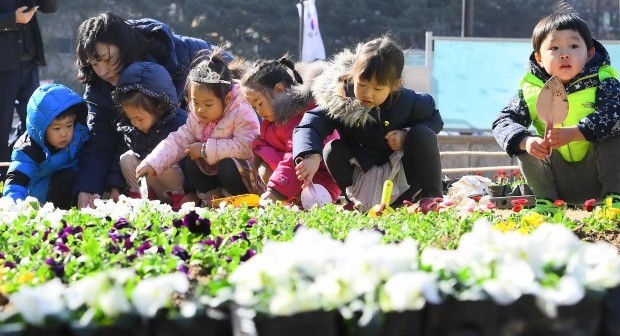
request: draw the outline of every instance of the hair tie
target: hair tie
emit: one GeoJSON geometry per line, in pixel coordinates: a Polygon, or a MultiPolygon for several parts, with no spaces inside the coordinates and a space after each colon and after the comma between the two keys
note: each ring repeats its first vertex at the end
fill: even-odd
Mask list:
{"type": "Polygon", "coordinates": [[[301,76],[297,70],[296,70],[293,62],[287,58],[283,57],[278,60],[279,63],[284,65],[291,69],[293,73],[295,81],[299,84],[303,84],[303,80],[301,76]]]}

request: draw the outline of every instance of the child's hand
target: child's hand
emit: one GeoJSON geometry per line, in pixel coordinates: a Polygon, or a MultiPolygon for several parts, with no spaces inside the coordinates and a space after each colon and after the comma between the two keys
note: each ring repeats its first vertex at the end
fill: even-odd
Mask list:
{"type": "Polygon", "coordinates": [[[272,192],[269,189],[263,193],[260,198],[261,201],[271,201],[274,203],[280,200],[281,200],[276,194],[272,192]]]}
{"type": "Polygon", "coordinates": [[[118,202],[120,195],[121,194],[119,189],[117,188],[111,188],[110,193],[110,200],[111,198],[114,202],[118,202]]]}
{"type": "Polygon", "coordinates": [[[385,135],[385,137],[386,141],[390,149],[394,150],[392,151],[397,151],[401,150],[404,146],[405,138],[406,140],[407,132],[404,130],[393,130],[389,132],[385,135]]]}
{"type": "Polygon", "coordinates": [[[77,202],[77,207],[80,209],[88,207],[95,209],[94,201],[95,199],[99,199],[100,197],[99,195],[86,192],[80,192],[78,193],[77,202]]]}
{"type": "Polygon", "coordinates": [[[313,178],[315,174],[318,170],[321,160],[321,156],[318,154],[312,154],[304,159],[298,158],[294,161],[297,163],[295,167],[298,180],[303,181],[302,188],[306,187],[311,183],[313,178]]]}
{"type": "Polygon", "coordinates": [[[142,162],[137,166],[136,171],[136,177],[139,178],[144,175],[147,175],[148,178],[155,178],[157,174],[156,173],[152,166],[146,163],[142,162]]]}
{"type": "Polygon", "coordinates": [[[525,142],[524,146],[526,152],[535,157],[541,160],[545,159],[549,153],[549,149],[548,144],[545,139],[538,137],[530,136],[522,140],[525,142]]]}
{"type": "Polygon", "coordinates": [[[574,141],[585,140],[583,135],[576,125],[571,127],[567,127],[553,128],[547,133],[547,138],[550,143],[552,148],[558,148],[567,144],[574,141]]]}
{"type": "Polygon", "coordinates": [[[193,160],[195,160],[202,157],[200,152],[203,144],[200,142],[196,142],[186,147],[185,154],[193,160]]]}

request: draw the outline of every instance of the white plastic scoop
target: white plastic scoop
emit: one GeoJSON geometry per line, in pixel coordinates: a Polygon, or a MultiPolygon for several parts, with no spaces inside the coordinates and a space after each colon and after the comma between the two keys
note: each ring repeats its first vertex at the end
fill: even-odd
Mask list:
{"type": "Polygon", "coordinates": [[[557,76],[552,76],[544,85],[538,97],[536,107],[538,117],[546,124],[545,133],[543,136],[549,148],[548,158],[551,154],[551,146],[547,138],[548,132],[557,125],[562,124],[566,118],[568,113],[568,103],[567,94],[563,84],[557,76]]]}
{"type": "Polygon", "coordinates": [[[303,208],[307,210],[312,208],[314,206],[321,207],[327,204],[332,203],[332,199],[330,194],[327,189],[323,186],[319,184],[315,184],[311,182],[306,188],[302,189],[301,196],[301,200],[303,208]]]}
{"type": "MultiPolygon", "coordinates": [[[[301,199],[302,207],[306,210],[308,210],[315,206],[321,207],[327,204],[332,203],[332,199],[330,194],[324,186],[310,182],[309,185],[302,189],[301,195],[301,199]]],[[[300,156],[294,160],[296,165],[302,162],[303,160],[300,156]]]]}

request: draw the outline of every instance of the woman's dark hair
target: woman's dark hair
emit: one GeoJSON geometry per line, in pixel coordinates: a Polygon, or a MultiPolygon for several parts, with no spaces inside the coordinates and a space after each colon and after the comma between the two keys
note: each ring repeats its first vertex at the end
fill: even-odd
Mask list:
{"type": "Polygon", "coordinates": [[[115,91],[115,100],[121,103],[122,107],[122,113],[125,114],[125,108],[130,107],[139,108],[156,117],[162,117],[166,108],[160,104],[160,102],[155,98],[151,97],[144,93],[138,90],[132,90],[125,92],[119,91],[115,91]]]}
{"type": "Polygon", "coordinates": [[[301,76],[295,68],[294,64],[287,54],[278,60],[258,60],[247,70],[241,81],[241,85],[245,90],[258,92],[269,98],[273,98],[273,91],[276,84],[280,83],[288,88],[296,84],[303,84],[303,80],[301,76]],[[293,76],[288,72],[291,71],[293,76]]]}
{"type": "Polygon", "coordinates": [[[86,20],[79,26],[77,34],[76,53],[76,57],[77,79],[83,83],[91,83],[97,76],[88,60],[100,60],[101,55],[97,55],[95,47],[96,43],[99,42],[116,45],[119,49],[119,54],[114,64],[119,72],[128,65],[136,61],[145,59],[149,49],[149,42],[143,34],[129,25],[124,19],[110,12],[102,12],[86,20]]]}
{"type": "MultiPolygon", "coordinates": [[[[206,49],[201,50],[196,53],[190,65],[190,72],[187,78],[185,89],[186,94],[190,95],[189,84],[192,82],[196,82],[201,86],[212,92],[223,102],[225,102],[226,96],[232,89],[233,80],[231,71],[228,67],[224,50],[218,47],[212,50],[206,49]],[[200,77],[207,74],[217,75],[219,80],[228,82],[226,83],[218,83],[204,82],[200,80],[200,77]]],[[[188,101],[191,99],[188,96],[188,101]]]]}
{"type": "Polygon", "coordinates": [[[555,12],[539,21],[534,30],[532,36],[532,44],[534,52],[540,53],[540,49],[543,42],[552,31],[572,30],[578,32],[585,42],[587,49],[589,50],[594,46],[591,32],[586,22],[580,18],[574,9],[565,0],[558,3],[555,12]]]}
{"type": "Polygon", "coordinates": [[[359,78],[366,80],[370,80],[374,78],[378,84],[391,86],[396,83],[401,79],[404,66],[404,54],[400,47],[388,36],[383,36],[378,38],[371,40],[358,47],[355,60],[350,72],[348,75],[349,79],[359,78]]]}

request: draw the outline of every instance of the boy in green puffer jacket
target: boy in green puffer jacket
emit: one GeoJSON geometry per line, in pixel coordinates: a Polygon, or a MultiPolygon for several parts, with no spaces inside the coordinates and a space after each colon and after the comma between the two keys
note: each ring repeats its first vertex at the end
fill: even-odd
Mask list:
{"type": "Polygon", "coordinates": [[[537,198],[534,211],[544,214],[554,214],[558,209],[552,203],[560,199],[572,204],[582,204],[587,200],[612,198],[613,207],[620,207],[620,175],[617,165],[620,159],[620,85],[616,72],[610,65],[609,55],[603,46],[593,38],[587,25],[567,3],[561,3],[556,12],[542,19],[535,28],[532,37],[533,51],[529,60],[529,72],[523,77],[518,93],[500,113],[493,125],[493,133],[498,143],[512,156],[517,156],[522,172],[537,198]],[[537,99],[546,81],[554,75],[559,78],[567,91],[569,110],[566,120],[545,134],[545,126],[538,116],[536,109],[537,99]],[[540,136],[533,135],[527,128],[532,124],[540,136]],[[557,149],[547,158],[550,148],[557,149]]]}

